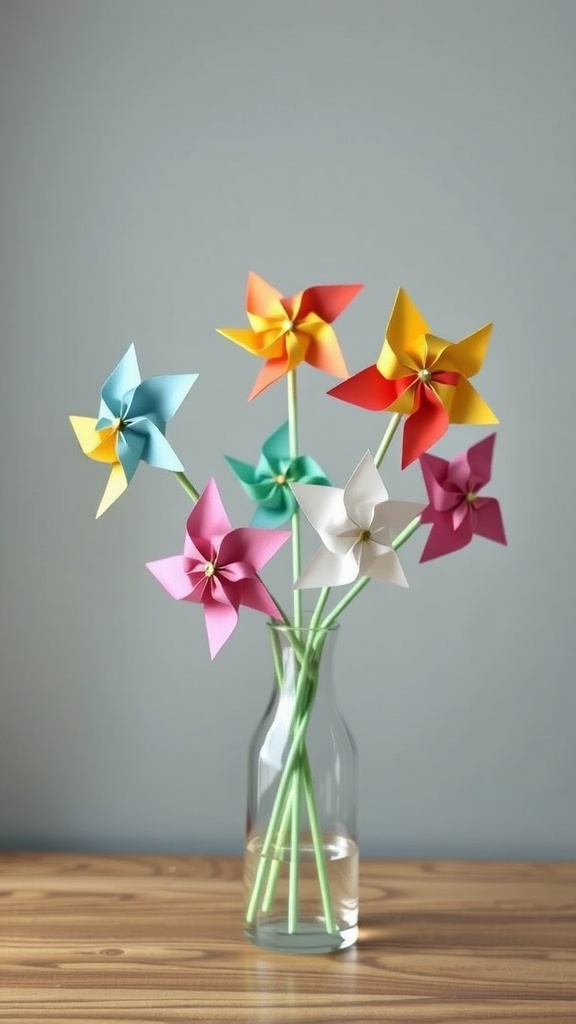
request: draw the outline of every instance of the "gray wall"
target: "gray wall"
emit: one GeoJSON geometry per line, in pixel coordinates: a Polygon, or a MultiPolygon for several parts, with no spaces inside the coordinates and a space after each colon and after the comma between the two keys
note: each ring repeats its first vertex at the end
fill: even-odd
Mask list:
{"type": "MultiPolygon", "coordinates": [[[[478,387],[500,416],[492,492],[501,499],[510,542],[507,550],[480,539],[458,555],[420,566],[421,537],[404,551],[411,590],[373,586],[348,611],[339,641],[338,694],[361,753],[361,838],[365,855],[561,858],[576,857],[574,445],[576,156],[574,124],[576,5],[569,0],[301,1],[16,0],[1,5],[1,320],[2,370],[0,840],[4,847],[240,852],[243,838],[245,748],[271,686],[262,618],[250,612],[214,664],[209,661],[200,611],[171,601],[144,569],[144,561],[179,550],[188,500],[170,475],[142,466],[124,498],[96,524],[93,518],[107,472],[81,455],[67,421],[68,412],[95,415],[99,386],[131,340],[136,342],[144,375],[195,370],[202,375],[169,433],[198,487],[215,473],[234,520],[247,523],[251,508],[222,461],[224,452],[250,460],[281,417],[282,389],[274,389],[249,406],[245,400],[260,364],[214,333],[215,325],[243,324],[244,277],[252,268],[289,293],[309,283],[361,280],[367,287],[339,322],[339,335],[353,371],[374,361],[397,286],[406,286],[438,332],[455,339],[494,318],[496,332],[478,387]]],[[[367,447],[376,446],[386,419],[322,398],[328,379],[305,370],[301,381],[303,443],[342,484],[367,447]]],[[[424,492],[418,468],[400,474],[398,444],[383,472],[392,495],[418,500],[424,492]]],[[[450,457],[488,431],[452,428],[435,450],[450,457]]],[[[289,552],[265,576],[285,597],[289,552]]]]}

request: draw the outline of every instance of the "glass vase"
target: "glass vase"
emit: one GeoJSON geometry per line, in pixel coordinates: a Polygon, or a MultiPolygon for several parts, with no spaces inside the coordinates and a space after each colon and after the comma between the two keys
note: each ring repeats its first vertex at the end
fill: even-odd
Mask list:
{"type": "Polygon", "coordinates": [[[355,744],[337,706],[333,684],[333,657],[338,625],[327,629],[295,628],[269,622],[268,629],[274,670],[273,692],[267,708],[253,736],[249,750],[247,833],[245,856],[245,934],[255,944],[275,950],[302,953],[327,953],[348,947],[357,940],[358,905],[357,784],[355,744]]]}

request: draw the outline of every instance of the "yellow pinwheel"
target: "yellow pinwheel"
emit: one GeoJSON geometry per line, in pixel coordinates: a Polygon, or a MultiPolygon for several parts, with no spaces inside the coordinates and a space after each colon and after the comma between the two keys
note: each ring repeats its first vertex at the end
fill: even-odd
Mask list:
{"type": "Polygon", "coordinates": [[[481,368],[489,343],[492,324],[488,324],[455,344],[430,333],[428,325],[406,292],[401,288],[398,292],[388,325],[382,349],[376,363],[335,386],[328,394],[364,408],[402,413],[407,416],[403,434],[402,469],[413,462],[442,437],[450,423],[489,424],[499,422],[493,412],[469,381],[481,368]]]}

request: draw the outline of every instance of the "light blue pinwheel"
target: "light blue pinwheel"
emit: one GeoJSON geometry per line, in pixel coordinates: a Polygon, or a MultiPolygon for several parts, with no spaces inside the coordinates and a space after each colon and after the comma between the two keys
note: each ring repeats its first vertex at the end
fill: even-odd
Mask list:
{"type": "Polygon", "coordinates": [[[176,472],[183,472],[183,466],[165,436],[166,425],[176,412],[199,374],[165,375],[142,380],[133,343],[102,387],[98,420],[87,417],[71,416],[70,420],[83,452],[95,460],[113,464],[111,473],[97,513],[98,518],[127,488],[141,460],[152,466],[176,472]]]}
{"type": "Polygon", "coordinates": [[[289,520],[299,506],[291,490],[292,483],[303,483],[330,486],[330,482],[322,469],[314,459],[301,455],[293,459],[290,455],[288,420],[272,434],[263,445],[258,463],[254,466],[226,455],[227,461],[247,494],[258,506],[251,520],[251,526],[274,528],[289,520]]]}

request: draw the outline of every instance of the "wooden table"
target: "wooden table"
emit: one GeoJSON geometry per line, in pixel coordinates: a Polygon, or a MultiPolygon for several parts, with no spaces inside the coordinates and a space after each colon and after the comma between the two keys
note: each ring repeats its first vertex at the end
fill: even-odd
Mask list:
{"type": "Polygon", "coordinates": [[[361,937],[357,947],[333,955],[304,957],[266,953],[244,941],[242,930],[241,864],[236,860],[216,857],[97,856],[0,853],[0,1021],[4,1024],[127,1022],[158,1024],[162,1022],[328,1022],[332,1024],[379,1021],[454,1022],[461,1024],[564,1021],[576,1024],[576,864],[554,864],[379,861],[361,864],[361,937]]]}

